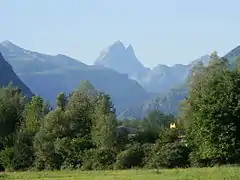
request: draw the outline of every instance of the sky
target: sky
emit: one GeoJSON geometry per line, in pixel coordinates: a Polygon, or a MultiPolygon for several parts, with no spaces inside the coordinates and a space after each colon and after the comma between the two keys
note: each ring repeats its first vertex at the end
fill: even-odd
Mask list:
{"type": "Polygon", "coordinates": [[[8,40],[24,48],[42,53],[53,54],[65,54],[77,59],[87,64],[92,64],[99,55],[102,50],[116,41],[120,40],[126,45],[131,44],[135,51],[137,57],[146,67],[152,67],[158,64],[186,64],[206,54],[217,51],[219,55],[223,55],[240,44],[240,25],[239,21],[240,17],[239,10],[240,4],[239,0],[147,0],[0,0],[0,41],[8,40]]]}

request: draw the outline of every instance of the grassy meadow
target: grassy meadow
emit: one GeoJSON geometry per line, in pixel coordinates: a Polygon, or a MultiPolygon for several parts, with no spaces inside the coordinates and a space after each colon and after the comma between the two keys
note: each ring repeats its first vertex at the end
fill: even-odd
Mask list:
{"type": "Polygon", "coordinates": [[[221,167],[219,168],[201,168],[197,169],[197,168],[184,169],[162,170],[156,171],[158,170],[135,170],[113,171],[62,171],[46,172],[48,171],[42,172],[22,172],[0,173],[0,179],[9,180],[33,180],[37,179],[44,180],[59,180],[63,179],[70,180],[240,180],[240,167],[221,167]]]}

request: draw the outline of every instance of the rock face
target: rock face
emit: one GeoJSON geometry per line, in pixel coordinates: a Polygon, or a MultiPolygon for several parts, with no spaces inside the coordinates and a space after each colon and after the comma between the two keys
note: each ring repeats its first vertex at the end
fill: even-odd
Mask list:
{"type": "Polygon", "coordinates": [[[145,91],[136,81],[129,79],[127,75],[119,73],[109,68],[96,66],[89,66],[75,59],[62,55],[52,56],[30,51],[17,46],[7,40],[0,45],[0,51],[2,51],[5,58],[12,66],[14,70],[23,81],[35,94],[40,95],[54,106],[57,95],[61,92],[70,92],[77,87],[81,80],[87,80],[94,85],[96,89],[104,92],[110,95],[118,113],[119,113],[131,107],[143,102],[152,97],[152,94],[145,91]]]}
{"type": "Polygon", "coordinates": [[[144,74],[148,71],[148,69],[144,67],[142,63],[137,59],[134,51],[132,46],[130,44],[126,49],[124,45],[121,41],[118,41],[113,44],[101,52],[100,56],[97,59],[94,64],[98,66],[101,66],[110,68],[120,73],[128,74],[127,75],[131,78],[136,80],[139,75],[144,74]]]}
{"type": "Polygon", "coordinates": [[[8,62],[7,63],[0,52],[0,86],[3,87],[7,86],[8,84],[12,82],[14,86],[15,86],[21,89],[26,96],[29,97],[33,96],[33,94],[29,88],[23,83],[15,73],[13,70],[11,65],[8,62]]]}

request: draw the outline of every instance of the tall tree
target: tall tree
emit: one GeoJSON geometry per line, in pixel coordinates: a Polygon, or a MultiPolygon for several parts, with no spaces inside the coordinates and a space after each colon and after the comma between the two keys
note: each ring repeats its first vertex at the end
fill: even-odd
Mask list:
{"type": "Polygon", "coordinates": [[[240,86],[239,82],[240,74],[230,70],[228,63],[225,59],[219,59],[215,53],[211,56],[212,60],[209,66],[199,69],[196,74],[192,77],[189,89],[189,95],[183,104],[182,115],[182,119],[186,122],[185,125],[189,144],[193,149],[192,155],[194,156],[193,161],[198,163],[202,162],[209,163],[221,163],[234,162],[235,157],[237,156],[236,151],[239,147],[240,137],[236,130],[239,129],[238,119],[240,115],[240,103],[239,99],[240,91],[240,86]]]}
{"type": "Polygon", "coordinates": [[[33,96],[31,100],[26,107],[24,111],[24,119],[23,126],[25,126],[21,128],[23,128],[27,131],[30,132],[35,133],[39,130],[40,124],[40,122],[45,115],[46,115],[44,111],[44,103],[43,99],[39,96],[33,96]]]}
{"type": "MultiPolygon", "coordinates": [[[[56,151],[55,143],[57,139],[61,139],[67,136],[68,132],[68,123],[66,120],[64,112],[60,109],[56,109],[47,114],[41,122],[41,125],[39,130],[36,134],[34,138],[34,147],[36,159],[35,160],[35,164],[36,168],[40,170],[45,169],[59,169],[63,160],[62,159],[61,155],[57,152],[56,151]]],[[[67,150],[67,148],[63,146],[61,146],[63,151],[67,150]]]]}
{"type": "Polygon", "coordinates": [[[67,103],[68,100],[66,94],[65,96],[65,92],[64,94],[63,92],[59,94],[57,98],[57,102],[56,103],[58,108],[62,109],[60,110],[65,110],[67,103]]]}
{"type": "Polygon", "coordinates": [[[76,136],[87,137],[91,137],[91,132],[92,120],[92,116],[94,109],[89,97],[84,93],[78,92],[76,91],[75,93],[74,91],[70,99],[66,108],[66,112],[68,120],[68,123],[69,121],[73,136],[76,135],[76,136]]]}
{"type": "Polygon", "coordinates": [[[170,123],[174,120],[174,116],[172,115],[166,115],[159,111],[155,110],[151,112],[150,112],[147,117],[143,121],[145,129],[148,129],[158,134],[160,133],[161,129],[164,129],[169,127],[170,123]]]}
{"type": "Polygon", "coordinates": [[[13,84],[9,84],[7,87],[3,88],[0,89],[0,138],[4,138],[16,132],[17,129],[20,122],[21,123],[23,119],[23,118],[22,114],[26,103],[26,99],[23,95],[20,89],[14,87],[13,84]]]}
{"type": "Polygon", "coordinates": [[[98,93],[98,92],[92,84],[87,80],[82,80],[84,81],[81,81],[79,85],[77,87],[73,92],[74,94],[74,92],[83,93],[87,95],[89,97],[94,98],[98,93]]]}
{"type": "Polygon", "coordinates": [[[41,122],[46,114],[46,110],[43,99],[39,96],[33,96],[30,101],[26,106],[23,115],[23,120],[18,131],[17,131],[15,140],[13,148],[14,148],[13,161],[12,169],[17,170],[24,169],[28,168],[32,166],[34,161],[34,156],[33,139],[36,133],[39,131],[41,122]]]}
{"type": "Polygon", "coordinates": [[[115,113],[115,109],[111,101],[109,96],[103,93],[99,94],[96,100],[95,107],[93,122],[92,134],[94,143],[98,146],[100,147],[111,148],[113,147],[115,142],[116,142],[116,134],[117,122],[115,113]]]}
{"type": "Polygon", "coordinates": [[[0,164],[2,164],[3,165],[5,169],[12,169],[14,162],[13,164],[14,149],[13,147],[16,142],[17,133],[21,124],[23,120],[23,111],[26,104],[26,99],[19,88],[15,88],[11,82],[7,87],[3,88],[0,89],[0,147],[1,145],[0,154],[0,164]]]}

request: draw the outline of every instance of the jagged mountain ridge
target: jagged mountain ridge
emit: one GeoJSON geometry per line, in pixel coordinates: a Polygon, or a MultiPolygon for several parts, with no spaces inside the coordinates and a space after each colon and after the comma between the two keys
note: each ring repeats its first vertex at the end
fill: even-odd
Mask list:
{"type": "Polygon", "coordinates": [[[160,64],[155,67],[151,69],[145,67],[137,58],[134,51],[132,46],[130,44],[126,49],[122,41],[118,41],[113,44],[109,46],[105,51],[104,49],[97,59],[94,64],[98,66],[110,68],[118,72],[128,74],[129,78],[136,80],[144,88],[149,92],[159,93],[166,92],[170,89],[179,84],[183,83],[186,79],[189,73],[189,71],[195,63],[199,61],[203,62],[203,64],[207,64],[210,60],[210,56],[208,55],[203,56],[187,65],[178,64],[171,66],[164,65],[160,64]]]}
{"type": "Polygon", "coordinates": [[[28,85],[35,94],[40,95],[51,103],[51,105],[55,105],[55,100],[58,93],[63,92],[70,92],[77,87],[81,80],[89,80],[93,84],[96,89],[104,92],[110,95],[118,113],[120,113],[125,110],[140,103],[142,103],[151,97],[153,97],[153,94],[146,92],[136,81],[129,79],[126,74],[122,74],[108,68],[97,66],[90,66],[72,58],[62,55],[47,55],[27,50],[20,47],[8,41],[6,41],[0,44],[0,51],[2,51],[5,58],[12,66],[14,70],[25,84],[28,85]]]}
{"type": "Polygon", "coordinates": [[[33,95],[33,94],[29,88],[23,83],[15,73],[13,70],[12,66],[6,61],[5,60],[0,51],[0,86],[3,87],[7,86],[8,84],[12,82],[14,86],[19,88],[23,91],[24,95],[28,97],[32,97],[33,95]]]}

